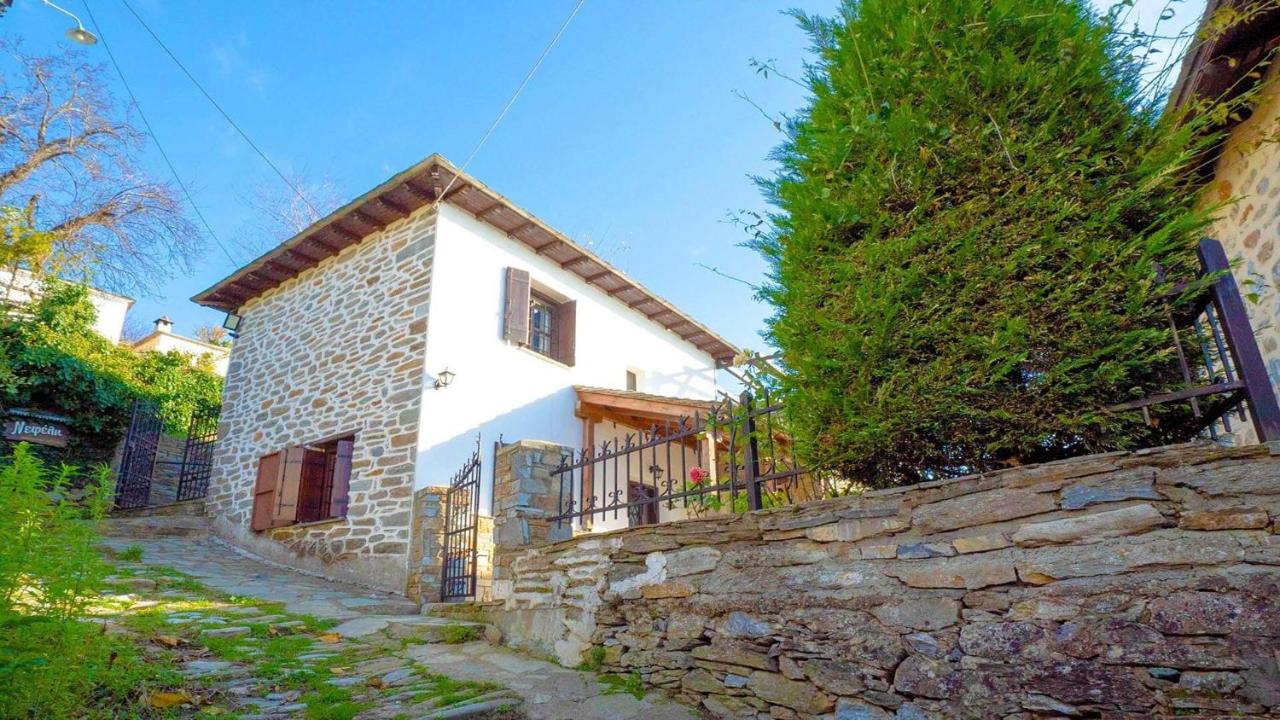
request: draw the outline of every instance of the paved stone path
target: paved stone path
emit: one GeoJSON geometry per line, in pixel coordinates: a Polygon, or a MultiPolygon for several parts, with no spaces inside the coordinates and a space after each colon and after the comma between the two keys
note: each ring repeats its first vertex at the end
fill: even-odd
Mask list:
{"type": "MultiPolygon", "coordinates": [[[[197,537],[110,537],[105,543],[118,551],[133,544],[143,547],[143,564],[169,567],[198,578],[202,584],[229,594],[262,601],[282,603],[289,612],[342,621],[332,629],[348,642],[376,644],[383,648],[380,668],[378,660],[367,664],[371,673],[387,672],[380,680],[392,684],[397,667],[418,665],[433,673],[460,680],[486,681],[507,687],[524,701],[520,709],[531,720],[691,720],[700,714],[653,691],[639,699],[601,682],[591,673],[568,669],[478,641],[456,644],[434,643],[430,633],[439,626],[460,624],[456,621],[410,614],[417,606],[403,598],[309,576],[242,555],[216,539],[197,537]],[[408,642],[386,642],[390,638],[408,642]]],[[[414,708],[388,707],[358,717],[429,717],[402,711],[414,708]]],[[[495,707],[505,701],[500,697],[494,701],[495,707]]]]}

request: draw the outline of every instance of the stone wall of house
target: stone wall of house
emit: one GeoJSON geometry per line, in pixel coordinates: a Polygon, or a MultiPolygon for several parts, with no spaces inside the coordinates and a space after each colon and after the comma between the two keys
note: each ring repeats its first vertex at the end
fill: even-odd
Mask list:
{"type": "MultiPolygon", "coordinates": [[[[1229,257],[1236,262],[1235,277],[1245,294],[1256,296],[1256,301],[1246,303],[1271,380],[1280,393],[1280,144],[1275,143],[1280,129],[1280,66],[1273,64],[1266,71],[1266,85],[1261,92],[1259,105],[1249,118],[1235,128],[1225,145],[1214,170],[1214,179],[1208,188],[1205,200],[1212,203],[1235,201],[1224,209],[1211,228],[1210,235],[1223,243],[1229,257]]],[[[1234,434],[1238,442],[1257,442],[1256,430],[1245,422],[1234,434]]]]}
{"type": "Polygon", "coordinates": [[[435,226],[434,212],[426,209],[371,236],[248,303],[241,310],[244,325],[231,354],[207,506],[217,533],[263,556],[314,572],[402,593],[408,589],[415,453],[422,387],[435,226]],[[253,533],[249,527],[258,458],[290,446],[356,434],[347,518],[253,533]]]}
{"type": "Polygon", "coordinates": [[[512,547],[501,531],[495,597],[504,603],[494,614],[507,642],[572,665],[587,660],[683,696],[717,717],[865,719],[1104,717],[1267,715],[1280,710],[1280,447],[1224,448],[1198,443],[1130,454],[1116,453],[723,518],[623,530],[532,547],[512,547]]]}

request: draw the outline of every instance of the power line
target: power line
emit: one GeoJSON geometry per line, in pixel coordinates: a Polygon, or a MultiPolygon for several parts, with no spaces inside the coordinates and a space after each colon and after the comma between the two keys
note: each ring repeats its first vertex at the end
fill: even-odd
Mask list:
{"type": "Polygon", "coordinates": [[[230,116],[210,94],[132,7],[127,0],[120,0],[124,6],[195,86],[245,141],[280,178],[307,206],[317,218],[322,216],[301,191],[270,159],[252,140],[248,135],[230,116]]]}
{"type": "Polygon", "coordinates": [[[498,114],[460,168],[460,172],[453,177],[436,199],[436,204],[446,196],[449,190],[461,174],[465,172],[472,161],[502,121],[549,54],[559,41],[583,5],[586,0],[577,0],[572,10],[563,22],[556,33],[533,65],[526,74],[499,114],[498,114]]]}
{"type": "Polygon", "coordinates": [[[96,21],[88,2],[84,0],[83,4],[90,20],[114,68],[156,147],[187,200],[211,237],[234,267],[240,265],[223,244],[195,202],[187,186],[182,180],[141,107],[107,42],[100,25],[96,21]]]}

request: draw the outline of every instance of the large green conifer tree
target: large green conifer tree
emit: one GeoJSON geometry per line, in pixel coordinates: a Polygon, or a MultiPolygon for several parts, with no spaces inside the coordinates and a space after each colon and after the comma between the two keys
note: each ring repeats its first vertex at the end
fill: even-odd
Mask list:
{"type": "Polygon", "coordinates": [[[768,331],[790,373],[785,387],[792,424],[810,461],[872,484],[887,485],[1131,446],[1153,437],[1139,415],[1108,415],[1103,406],[1180,383],[1153,267],[1160,262],[1174,278],[1195,275],[1195,246],[1209,213],[1198,205],[1190,165],[1213,135],[1203,127],[1214,114],[1184,124],[1161,117],[1129,48],[1082,0],[846,0],[837,19],[798,16],[818,56],[809,72],[812,102],[788,129],[788,141],[776,152],[782,171],[763,185],[780,212],[755,244],[773,265],[772,283],[763,293],[777,308],[768,331]]]}

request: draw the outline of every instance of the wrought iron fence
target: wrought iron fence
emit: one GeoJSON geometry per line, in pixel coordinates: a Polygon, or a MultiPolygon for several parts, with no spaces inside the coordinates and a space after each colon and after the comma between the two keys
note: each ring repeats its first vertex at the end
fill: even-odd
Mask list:
{"type": "Polygon", "coordinates": [[[200,409],[193,413],[185,442],[176,500],[181,501],[205,497],[212,468],[213,449],[217,438],[218,423],[221,409],[217,406],[200,409]]]}
{"type": "Polygon", "coordinates": [[[796,457],[793,441],[786,431],[782,405],[766,392],[757,397],[746,391],[740,397],[707,404],[706,410],[634,431],[564,457],[552,474],[558,483],[558,514],[552,518],[558,525],[577,522],[586,527],[598,523],[652,524],[674,519],[740,512],[824,497],[840,490],[829,479],[810,471],[796,457]]]}

